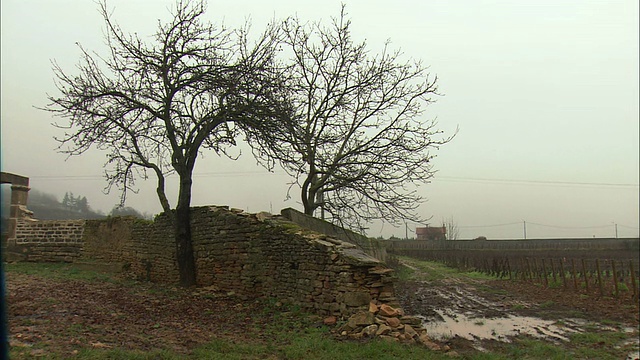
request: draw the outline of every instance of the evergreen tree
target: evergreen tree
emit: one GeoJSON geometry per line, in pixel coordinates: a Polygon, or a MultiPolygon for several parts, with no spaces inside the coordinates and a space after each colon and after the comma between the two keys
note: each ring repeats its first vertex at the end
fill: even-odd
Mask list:
{"type": "Polygon", "coordinates": [[[63,197],[62,204],[65,209],[70,209],[70,197],[68,192],[65,192],[64,199],[63,197]]]}
{"type": "Polygon", "coordinates": [[[81,213],[88,213],[90,210],[87,198],[83,196],[84,197],[78,197],[77,201],[76,202],[77,211],[81,213]]]}

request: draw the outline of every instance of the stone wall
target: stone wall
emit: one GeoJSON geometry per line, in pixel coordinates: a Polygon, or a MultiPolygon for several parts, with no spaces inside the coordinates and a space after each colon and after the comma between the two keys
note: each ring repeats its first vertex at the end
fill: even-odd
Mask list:
{"type": "Polygon", "coordinates": [[[15,243],[34,242],[47,242],[70,243],[82,243],[85,220],[46,220],[42,221],[26,220],[19,220],[17,223],[17,229],[15,239],[15,243]]]}
{"type": "MultiPolygon", "coordinates": [[[[295,304],[317,314],[346,316],[366,307],[371,301],[395,305],[392,271],[379,260],[365,253],[354,244],[306,229],[282,217],[264,213],[250,214],[225,207],[210,207],[192,208],[192,237],[197,267],[197,285],[206,287],[210,286],[222,291],[233,292],[245,298],[272,297],[286,303],[295,304]]],[[[57,261],[123,263],[130,275],[142,280],[170,283],[176,283],[179,279],[171,226],[167,218],[162,214],[152,222],[129,218],[116,218],[83,221],[77,225],[84,228],[81,242],[66,242],[60,237],[47,243],[62,246],[74,244],[79,253],[74,257],[62,256],[57,261]]],[[[21,241],[22,252],[31,254],[22,260],[30,261],[55,261],[53,257],[39,256],[47,253],[34,234],[33,242],[21,241]]],[[[32,222],[32,228],[25,226],[20,232],[35,234],[40,222],[32,222]]]]}
{"type": "Polygon", "coordinates": [[[281,215],[293,222],[305,228],[313,230],[336,238],[356,245],[366,253],[384,262],[387,262],[387,253],[385,243],[380,241],[343,228],[326,221],[309,216],[292,208],[281,209],[281,215]]]}
{"type": "Polygon", "coordinates": [[[71,262],[80,257],[82,252],[85,220],[50,220],[40,221],[28,219],[18,219],[16,223],[15,237],[7,240],[7,259],[12,260],[54,262],[60,261],[71,262]]]}

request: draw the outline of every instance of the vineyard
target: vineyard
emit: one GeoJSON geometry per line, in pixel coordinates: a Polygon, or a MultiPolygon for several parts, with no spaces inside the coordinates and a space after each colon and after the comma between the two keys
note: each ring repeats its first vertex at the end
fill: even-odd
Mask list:
{"type": "Polygon", "coordinates": [[[433,242],[427,246],[417,246],[413,244],[405,248],[397,243],[388,249],[391,253],[409,256],[425,260],[442,262],[448,266],[468,271],[475,271],[494,276],[519,281],[528,282],[549,288],[570,291],[583,295],[612,297],[638,304],[638,288],[640,263],[638,250],[633,248],[597,249],[571,249],[566,246],[558,246],[553,249],[542,247],[534,249],[506,248],[504,243],[500,244],[499,249],[484,245],[482,249],[468,249],[473,246],[466,245],[453,249],[449,246],[439,246],[433,242]]]}

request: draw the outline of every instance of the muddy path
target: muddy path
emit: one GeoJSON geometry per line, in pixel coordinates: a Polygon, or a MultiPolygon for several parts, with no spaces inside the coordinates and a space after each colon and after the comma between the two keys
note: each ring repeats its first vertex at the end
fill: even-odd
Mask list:
{"type": "MultiPolygon", "coordinates": [[[[417,314],[423,318],[423,324],[432,338],[445,342],[467,343],[467,346],[482,350],[493,342],[510,342],[514,337],[524,335],[557,343],[567,342],[572,333],[581,333],[588,329],[592,330],[596,327],[610,329],[614,326],[618,330],[629,334],[628,339],[637,343],[638,331],[638,313],[636,307],[599,299],[590,299],[561,292],[557,289],[548,290],[514,281],[504,281],[471,277],[436,264],[403,258],[401,262],[411,274],[402,278],[396,287],[396,293],[406,313],[417,314]]],[[[629,358],[634,359],[637,353],[636,344],[629,358]]]]}

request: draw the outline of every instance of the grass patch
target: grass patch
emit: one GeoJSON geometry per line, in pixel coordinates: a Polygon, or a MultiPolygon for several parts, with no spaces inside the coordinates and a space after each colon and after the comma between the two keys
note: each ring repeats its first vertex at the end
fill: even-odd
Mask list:
{"type": "Polygon", "coordinates": [[[485,285],[480,285],[479,284],[478,289],[484,292],[496,295],[510,295],[509,291],[505,290],[506,289],[501,289],[485,285]]]}
{"type": "MultiPolygon", "coordinates": [[[[293,333],[275,333],[273,338],[265,342],[245,341],[241,342],[219,339],[214,340],[207,344],[194,348],[190,354],[181,354],[170,350],[160,349],[148,351],[118,349],[102,349],[84,348],[73,354],[59,354],[46,349],[47,359],[64,359],[68,358],[100,360],[105,359],[144,360],[159,359],[163,360],[184,359],[255,360],[261,359],[318,360],[331,360],[342,359],[349,360],[372,359],[388,360],[397,359],[426,359],[441,360],[450,358],[442,353],[434,352],[423,347],[406,345],[379,340],[373,340],[365,342],[347,341],[341,342],[332,338],[327,329],[321,328],[309,328],[304,331],[293,333]]],[[[12,359],[23,359],[42,358],[42,352],[37,351],[33,352],[34,348],[13,348],[10,354],[12,359]]]]}
{"type": "Polygon", "coordinates": [[[550,300],[544,302],[539,305],[540,308],[546,308],[551,307],[555,305],[555,302],[550,300]]]}
{"type": "Polygon", "coordinates": [[[450,268],[440,263],[420,260],[404,257],[399,257],[401,263],[407,264],[409,266],[417,269],[419,271],[413,271],[412,269],[411,279],[425,281],[436,281],[452,275],[459,272],[455,269],[450,268]]]}
{"type": "Polygon", "coordinates": [[[237,343],[218,339],[201,347],[197,348],[193,351],[192,358],[199,359],[228,359],[232,360],[253,359],[264,359],[269,357],[269,355],[273,353],[275,349],[271,346],[267,344],[259,344],[237,343]]]}
{"type": "Polygon", "coordinates": [[[619,326],[621,325],[619,321],[604,319],[599,322],[603,325],[614,326],[619,326]]]}
{"type": "Polygon", "coordinates": [[[571,346],[573,346],[577,358],[602,359],[621,359],[626,358],[627,353],[632,350],[632,345],[622,346],[620,345],[628,336],[622,332],[610,331],[599,331],[597,332],[589,332],[572,334],[570,337],[571,341],[571,346]]]}
{"type": "Polygon", "coordinates": [[[507,354],[509,358],[516,359],[572,359],[573,357],[564,349],[554,344],[531,338],[523,337],[515,340],[508,348],[507,354]]]}
{"type": "Polygon", "coordinates": [[[408,267],[401,264],[399,264],[394,268],[395,272],[394,273],[397,279],[401,281],[407,281],[412,279],[414,275],[415,271],[412,269],[408,267]]]}
{"type": "Polygon", "coordinates": [[[102,360],[116,359],[129,360],[177,360],[182,358],[180,355],[170,351],[164,350],[154,350],[147,352],[126,350],[116,348],[118,349],[110,349],[106,350],[102,349],[83,349],[78,352],[77,356],[73,357],[79,359],[102,360]]]}
{"type": "Polygon", "coordinates": [[[467,272],[461,271],[459,272],[470,278],[480,280],[495,280],[498,278],[493,276],[489,275],[476,271],[471,271],[467,272]]]}
{"type": "Polygon", "coordinates": [[[548,282],[548,288],[554,289],[558,289],[563,287],[564,285],[562,281],[561,280],[557,280],[553,281],[553,280],[548,282]]]}
{"type": "Polygon", "coordinates": [[[498,346],[482,356],[472,356],[469,358],[478,359],[553,359],[561,360],[584,359],[598,359],[603,360],[624,359],[629,352],[633,350],[632,345],[626,346],[619,346],[626,337],[622,332],[590,332],[570,335],[570,341],[561,343],[554,343],[544,340],[521,336],[514,339],[512,343],[506,344],[502,344],[498,346]]]}
{"type": "Polygon", "coordinates": [[[428,261],[402,256],[398,256],[400,263],[406,264],[411,267],[417,268],[419,271],[412,271],[409,275],[409,280],[428,281],[435,281],[451,277],[462,277],[481,280],[494,280],[497,278],[475,271],[464,271],[454,268],[449,267],[441,263],[433,261],[428,261]]]}
{"type": "Polygon", "coordinates": [[[21,262],[19,263],[8,263],[4,265],[6,273],[16,273],[60,280],[63,279],[79,280],[91,282],[114,282],[112,274],[79,269],[72,264],[66,263],[39,263],[21,262]]]}
{"type": "Polygon", "coordinates": [[[628,292],[629,290],[628,285],[627,287],[626,283],[620,282],[618,284],[618,289],[619,291],[628,292]]]}
{"type": "Polygon", "coordinates": [[[308,359],[327,360],[344,359],[348,360],[371,359],[441,359],[450,358],[443,354],[430,351],[422,347],[416,346],[403,345],[398,343],[393,343],[382,340],[375,340],[364,343],[352,342],[338,342],[322,334],[319,329],[307,333],[295,338],[291,343],[283,348],[280,358],[289,359],[308,359]]]}

